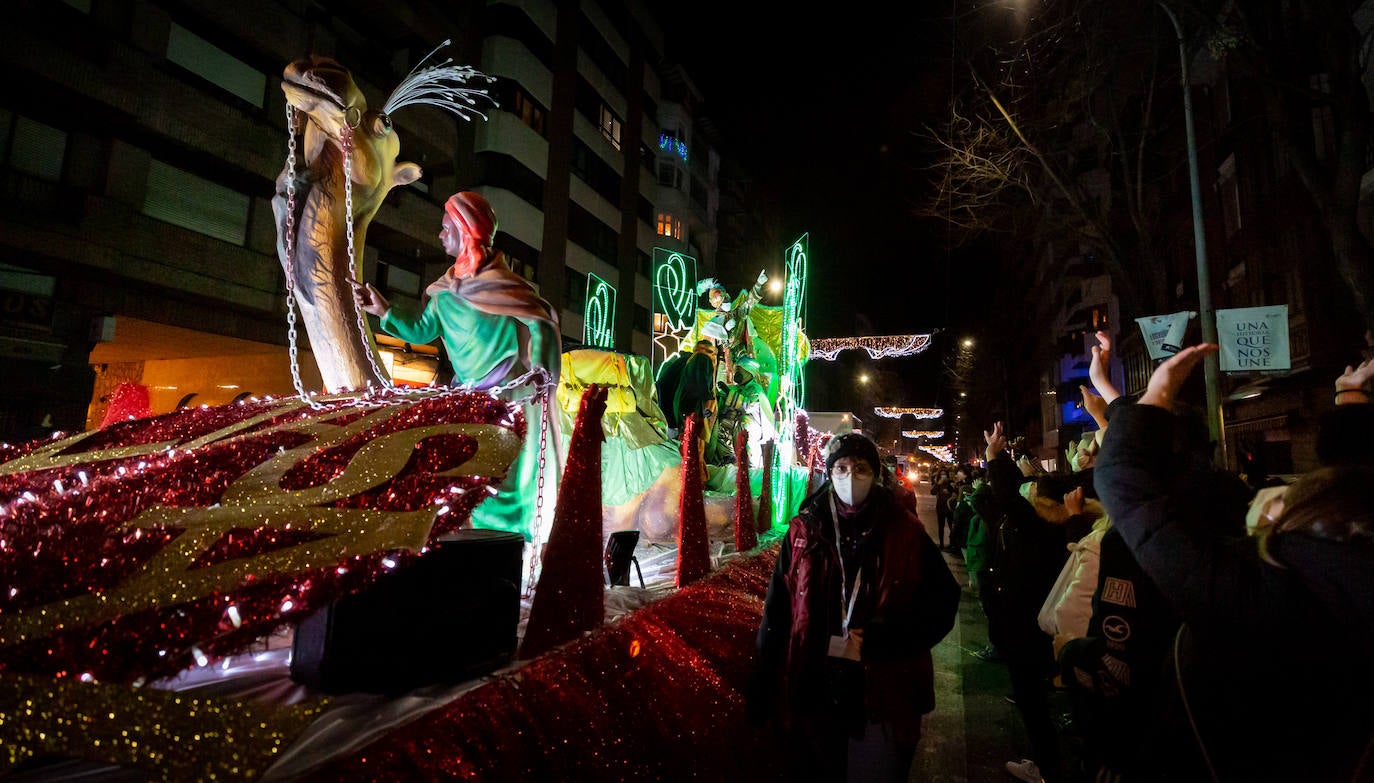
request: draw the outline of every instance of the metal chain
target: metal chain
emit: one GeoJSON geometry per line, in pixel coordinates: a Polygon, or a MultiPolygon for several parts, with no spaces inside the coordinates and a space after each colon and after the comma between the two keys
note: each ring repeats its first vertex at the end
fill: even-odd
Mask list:
{"type": "Polygon", "coordinates": [[[288,140],[288,154],[286,164],[286,175],[287,201],[285,227],[285,278],[289,358],[293,384],[299,398],[313,409],[319,410],[326,407],[312,400],[305,390],[301,377],[299,365],[296,322],[297,323],[294,274],[295,268],[295,235],[296,159],[295,110],[293,105],[287,102],[286,109],[288,140]]]}
{"type": "MultiPolygon", "coordinates": [[[[286,164],[287,212],[285,222],[285,277],[289,354],[293,384],[300,400],[316,411],[329,406],[315,399],[305,391],[299,368],[294,269],[295,253],[296,140],[294,107],[287,102],[288,154],[286,164]]],[[[504,401],[514,410],[535,399],[539,401],[541,413],[536,508],[533,536],[535,543],[527,589],[531,590],[539,559],[538,537],[541,527],[546,479],[550,400],[555,384],[549,371],[542,367],[536,367],[509,381],[484,391],[493,398],[526,385],[531,386],[531,392],[504,401]]],[[[369,389],[328,402],[343,408],[353,407],[364,408],[405,404],[418,397],[436,397],[472,393],[476,389],[468,383],[446,388],[397,388],[378,366],[371,348],[362,309],[354,297],[354,307],[359,336],[373,373],[384,384],[380,390],[369,389]]],[[[351,184],[352,129],[346,125],[342,128],[343,174],[345,181],[345,213],[348,259],[353,264],[355,246],[351,184]]]]}
{"type": "MultiPolygon", "coordinates": [[[[526,598],[532,593],[536,574],[539,568],[541,557],[541,548],[539,539],[543,521],[542,515],[547,467],[547,447],[549,412],[549,397],[551,392],[547,383],[540,385],[539,397],[541,414],[537,482],[536,509],[531,533],[532,545],[529,570],[525,588],[526,598]]],[[[544,372],[546,382],[549,376],[544,372]]]]}
{"type": "MultiPolygon", "coordinates": [[[[345,123],[341,128],[340,138],[343,155],[343,168],[345,199],[345,218],[347,242],[347,256],[350,270],[355,262],[355,233],[354,229],[351,166],[353,147],[353,128],[345,123]]],[[[375,353],[372,347],[362,308],[357,298],[351,296],[359,338],[363,352],[374,374],[383,388],[394,388],[389,376],[382,372],[377,363],[375,353]]]]}

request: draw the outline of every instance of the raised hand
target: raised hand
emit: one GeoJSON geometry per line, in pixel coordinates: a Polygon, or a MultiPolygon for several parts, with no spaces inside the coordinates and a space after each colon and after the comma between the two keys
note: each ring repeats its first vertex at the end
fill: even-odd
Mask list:
{"type": "Polygon", "coordinates": [[[388,300],[370,283],[364,284],[351,277],[346,279],[351,287],[354,300],[363,311],[380,318],[385,316],[390,308],[388,300]]]}
{"type": "Polygon", "coordinates": [[[1089,377],[1094,387],[1107,405],[1120,396],[1120,391],[1113,385],[1110,376],[1111,339],[1105,331],[1097,331],[1095,335],[1099,344],[1091,348],[1092,357],[1089,369],[1089,377]]]}
{"type": "Polygon", "coordinates": [[[1367,390],[1370,379],[1374,376],[1374,359],[1367,359],[1354,368],[1347,366],[1343,374],[1336,379],[1335,385],[1336,391],[1353,390],[1367,390]]]}
{"type": "Polygon", "coordinates": [[[1364,403],[1369,401],[1368,386],[1371,377],[1374,377],[1374,359],[1369,359],[1362,362],[1356,367],[1347,366],[1343,374],[1335,380],[1336,404],[1364,403]]]}
{"type": "Polygon", "coordinates": [[[1002,422],[995,422],[992,432],[984,431],[984,435],[986,443],[986,457],[988,461],[993,460],[1007,448],[1007,439],[1005,435],[1002,422]]]}
{"type": "Polygon", "coordinates": [[[1084,408],[1099,426],[1099,428],[1105,428],[1106,424],[1105,413],[1109,403],[1107,399],[1089,390],[1086,386],[1080,385],[1080,390],[1084,408]]]}
{"type": "Polygon", "coordinates": [[[1181,387],[1191,373],[1206,356],[1217,352],[1220,348],[1215,344],[1204,343],[1186,348],[1168,359],[1156,368],[1151,376],[1145,392],[1138,403],[1165,408],[1169,408],[1181,387]]]}
{"type": "Polygon", "coordinates": [[[768,280],[768,276],[766,270],[761,270],[756,281],[756,285],[761,286],[765,284],[768,280]]]}
{"type": "Polygon", "coordinates": [[[1084,495],[1084,489],[1080,486],[1063,496],[1063,503],[1071,515],[1083,514],[1085,508],[1084,495]]]}

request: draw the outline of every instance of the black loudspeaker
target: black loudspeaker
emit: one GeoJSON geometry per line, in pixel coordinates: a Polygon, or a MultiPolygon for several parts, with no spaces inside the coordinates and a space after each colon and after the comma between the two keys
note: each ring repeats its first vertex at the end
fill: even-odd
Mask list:
{"type": "Polygon", "coordinates": [[[491,671],[509,662],[515,654],[520,609],[519,594],[524,545],[523,536],[514,533],[469,528],[440,539],[420,558],[381,578],[369,590],[345,597],[310,616],[296,627],[290,669],[293,680],[327,693],[366,692],[397,694],[428,684],[462,681],[491,671]]]}
{"type": "Polygon", "coordinates": [[[630,586],[630,568],[632,563],[639,577],[640,587],[644,588],[644,581],[634,552],[640,536],[640,531],[634,530],[613,532],[608,540],[604,557],[610,586],[630,586]]]}

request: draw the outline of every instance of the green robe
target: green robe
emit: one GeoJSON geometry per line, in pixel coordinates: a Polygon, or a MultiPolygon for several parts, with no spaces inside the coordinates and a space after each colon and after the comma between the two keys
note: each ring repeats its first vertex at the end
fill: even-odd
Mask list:
{"type": "MultiPolygon", "coordinates": [[[[427,344],[442,336],[456,381],[475,384],[479,388],[489,388],[519,376],[531,369],[522,362],[521,346],[522,332],[528,332],[528,361],[549,370],[556,383],[561,363],[561,340],[556,327],[547,320],[486,312],[444,289],[433,294],[418,317],[400,306],[393,306],[381,320],[382,330],[408,343],[427,344]]],[[[523,447],[498,488],[498,494],[482,501],[472,512],[472,526],[522,533],[528,541],[533,536],[538,480],[541,407],[536,401],[523,405],[528,428],[523,447]]],[[[550,416],[543,517],[550,520],[557,499],[559,435],[555,420],[550,416]]],[[[529,391],[524,386],[504,396],[519,396],[529,391]]],[[[541,534],[547,536],[549,526],[546,521],[541,534]]]]}

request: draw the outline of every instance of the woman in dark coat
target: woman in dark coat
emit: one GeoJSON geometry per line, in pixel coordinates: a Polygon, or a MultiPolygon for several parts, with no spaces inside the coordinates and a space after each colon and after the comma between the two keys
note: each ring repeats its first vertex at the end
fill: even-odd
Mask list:
{"type": "Polygon", "coordinates": [[[934,708],[933,671],[930,649],[952,629],[961,591],[941,555],[919,522],[877,480],[881,470],[876,446],[863,435],[853,433],[832,439],[827,458],[828,483],[804,501],[782,544],[768,591],[758,638],[758,653],[749,709],[756,719],[777,716],[787,737],[788,779],[826,781],[907,781],[923,715],[934,708]]]}
{"type": "Polygon", "coordinates": [[[1368,436],[1374,416],[1365,388],[1374,370],[1369,361],[1337,378],[1337,407],[1323,424],[1317,452],[1327,466],[1302,477],[1267,514],[1274,519],[1271,533],[1260,539],[1218,537],[1199,516],[1225,512],[1243,520],[1244,504],[1212,502],[1208,483],[1175,455],[1175,397],[1187,376],[1216,345],[1200,345],[1183,350],[1157,368],[1137,405],[1118,398],[1108,409],[1110,423],[1096,467],[1095,483],[1102,501],[1136,560],[1184,621],[1173,641],[1164,673],[1160,725],[1177,729],[1153,755],[1168,764],[1162,775],[1168,780],[1347,781],[1374,779],[1374,545],[1374,478],[1368,436]]]}

